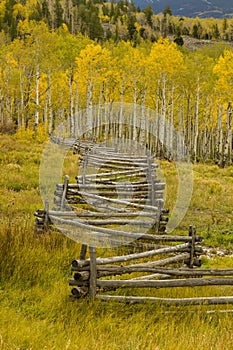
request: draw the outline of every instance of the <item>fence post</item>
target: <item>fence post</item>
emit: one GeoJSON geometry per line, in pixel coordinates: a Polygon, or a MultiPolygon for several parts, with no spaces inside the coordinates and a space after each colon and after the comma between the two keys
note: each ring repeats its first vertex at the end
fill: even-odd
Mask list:
{"type": "Polygon", "coordinates": [[[49,202],[47,199],[45,202],[45,214],[44,225],[44,229],[47,231],[49,224],[49,202]]]}
{"type": "Polygon", "coordinates": [[[192,238],[192,241],[190,243],[190,252],[189,267],[192,268],[193,268],[194,262],[195,245],[196,237],[196,228],[190,225],[189,230],[189,236],[193,237],[192,238]]]}
{"type": "Polygon", "coordinates": [[[69,176],[67,175],[66,174],[64,180],[63,191],[61,201],[60,209],[63,210],[65,206],[66,195],[67,193],[69,180],[69,176]]]}
{"type": "Polygon", "coordinates": [[[86,244],[82,244],[80,254],[80,260],[85,260],[86,256],[87,246],[86,244]]]}
{"type": "Polygon", "coordinates": [[[90,272],[89,289],[89,294],[92,299],[94,299],[96,295],[96,288],[97,280],[96,282],[97,277],[96,260],[96,247],[92,246],[89,247],[90,257],[90,272]]]}

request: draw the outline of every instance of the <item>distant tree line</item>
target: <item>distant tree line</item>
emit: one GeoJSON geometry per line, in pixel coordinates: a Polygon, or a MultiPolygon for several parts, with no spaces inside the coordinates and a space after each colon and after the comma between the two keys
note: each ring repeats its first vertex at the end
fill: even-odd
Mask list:
{"type": "Polygon", "coordinates": [[[125,41],[129,40],[136,46],[143,40],[155,41],[162,36],[172,35],[178,45],[183,45],[182,36],[187,35],[199,39],[217,39],[233,41],[233,19],[193,19],[182,17],[174,17],[169,6],[166,6],[162,14],[154,14],[150,5],[142,9],[134,5],[133,1],[123,0],[108,2],[104,0],[1,0],[0,7],[0,30],[7,34],[11,41],[21,35],[19,24],[23,21],[34,21],[38,22],[43,21],[48,25],[50,29],[57,29],[64,23],[71,34],[81,33],[93,40],[104,41],[111,39],[117,42],[121,40],[125,41]]]}

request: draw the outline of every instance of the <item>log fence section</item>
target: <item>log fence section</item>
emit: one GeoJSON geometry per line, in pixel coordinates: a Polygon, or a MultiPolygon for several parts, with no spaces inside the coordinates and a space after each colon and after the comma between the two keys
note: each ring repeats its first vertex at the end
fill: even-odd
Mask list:
{"type": "MultiPolygon", "coordinates": [[[[116,147],[111,148],[103,146],[95,146],[94,142],[90,141],[84,142],[78,141],[73,148],[75,153],[80,152],[79,163],[79,168],[82,173],[76,176],[77,183],[70,183],[67,175],[65,176],[63,184],[57,184],[54,194],[55,196],[54,201],[55,207],[51,210],[47,207],[44,211],[38,210],[35,214],[37,217],[35,227],[37,234],[47,228],[52,222],[58,225],[63,225],[68,224],[76,229],[82,229],[86,231],[89,236],[94,233],[96,237],[103,235],[98,239],[106,240],[106,236],[116,243],[117,235],[121,241],[125,239],[135,239],[143,233],[139,228],[152,229],[156,232],[161,233],[165,232],[168,219],[168,210],[164,209],[163,195],[165,184],[160,182],[155,176],[156,170],[158,166],[154,163],[154,157],[148,154],[139,155],[117,152],[116,147]],[[98,167],[96,173],[96,164],[98,167]]],[[[57,139],[53,141],[59,143],[57,139]]]]}
{"type": "Polygon", "coordinates": [[[147,155],[135,156],[116,152],[116,148],[96,147],[94,142],[77,142],[74,147],[74,153],[82,154],[79,159],[82,173],[76,176],[77,183],[69,183],[69,177],[65,176],[63,184],[57,184],[55,191],[54,206],[52,210],[46,202],[45,209],[35,212],[36,219],[35,226],[37,234],[55,225],[68,235],[74,233],[80,242],[82,237],[90,238],[90,243],[82,243],[79,259],[73,260],[71,267],[73,276],[69,281],[72,297],[79,298],[88,296],[93,299],[122,301],[135,303],[148,301],[173,305],[222,304],[233,303],[233,297],[167,298],[113,295],[117,289],[131,288],[135,291],[139,288],[168,288],[210,286],[223,285],[233,285],[233,269],[201,269],[201,257],[204,253],[201,246],[202,238],[196,235],[196,229],[190,225],[188,236],[166,235],[166,226],[168,219],[168,210],[164,209],[163,193],[165,185],[156,178],[156,168],[153,157],[147,155]],[[98,250],[94,244],[110,242],[110,246],[117,246],[118,255],[102,258],[98,256],[98,250]],[[123,252],[119,252],[119,244],[123,252]]]}
{"type": "MultiPolygon", "coordinates": [[[[226,280],[221,278],[210,281],[210,279],[205,279],[201,278],[209,274],[205,271],[202,276],[202,272],[193,268],[201,265],[200,256],[203,252],[202,246],[197,245],[202,242],[202,237],[196,236],[194,227],[190,227],[189,232],[189,236],[150,235],[153,237],[154,247],[145,251],[103,258],[93,256],[90,249],[89,258],[73,260],[71,267],[74,276],[68,281],[72,288],[71,293],[75,298],[79,298],[89,295],[92,299],[96,298],[104,300],[114,299],[114,295],[109,296],[102,293],[124,288],[163,288],[206,285],[215,285],[222,282],[231,284],[230,278],[226,280]],[[127,274],[127,279],[115,279],[114,276],[122,276],[127,274]],[[143,259],[150,259],[149,261],[133,263],[131,262],[143,259]],[[93,269],[96,280],[94,284],[91,278],[93,278],[93,269]],[[93,285],[96,287],[95,292],[93,292],[93,285]],[[177,264],[183,267],[177,268],[177,264]],[[165,258],[165,254],[170,256],[165,258]],[[172,267],[174,263],[176,268],[172,267]]],[[[127,300],[122,296],[115,296],[120,300],[127,300]]],[[[136,300],[146,301],[147,297],[136,300]]],[[[146,240],[143,236],[137,240],[146,240]]],[[[133,296],[129,301],[135,302],[133,296]]],[[[210,275],[214,273],[213,269],[210,275]]],[[[229,270],[227,273],[233,272],[229,270]]]]}

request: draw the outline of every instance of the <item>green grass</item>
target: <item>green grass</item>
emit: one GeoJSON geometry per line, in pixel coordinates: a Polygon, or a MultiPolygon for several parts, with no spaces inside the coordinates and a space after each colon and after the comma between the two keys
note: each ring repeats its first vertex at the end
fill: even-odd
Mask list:
{"type": "MultiPolygon", "coordinates": [[[[228,350],[233,348],[232,327],[232,313],[220,313],[221,309],[230,310],[231,306],[166,307],[162,305],[147,304],[139,305],[120,304],[113,302],[103,303],[86,300],[73,300],[70,296],[70,288],[67,281],[70,276],[70,262],[78,256],[80,248],[78,244],[55,232],[38,237],[34,236],[34,221],[33,212],[42,206],[38,185],[38,170],[43,144],[38,142],[26,141],[6,136],[0,136],[0,162],[1,168],[0,193],[0,350],[36,350],[47,349],[66,350],[113,350],[117,349],[132,350],[186,350],[199,349],[228,350]],[[205,312],[213,308],[217,310],[214,314],[205,312]]],[[[197,233],[204,236],[206,244],[212,246],[213,250],[220,246],[232,252],[233,248],[232,198],[233,188],[233,168],[222,169],[212,166],[198,164],[193,167],[195,179],[194,191],[188,212],[175,233],[187,234],[189,224],[197,226],[197,233]]],[[[139,290],[137,294],[167,297],[174,297],[232,295],[231,286],[222,287],[173,289],[169,290],[139,290]]],[[[175,168],[172,163],[162,162],[161,166],[166,177],[168,192],[174,193],[177,188],[175,168]]],[[[204,258],[204,267],[232,267],[233,258],[229,256],[224,258],[217,257],[212,260],[204,258]]],[[[70,153],[71,162],[65,160],[64,171],[74,177],[76,164],[75,159],[70,153]]],[[[175,196],[166,196],[166,207],[173,208],[175,196]]],[[[109,251],[101,250],[101,256],[108,255],[109,251]]],[[[130,295],[130,290],[117,291],[130,295]]]]}

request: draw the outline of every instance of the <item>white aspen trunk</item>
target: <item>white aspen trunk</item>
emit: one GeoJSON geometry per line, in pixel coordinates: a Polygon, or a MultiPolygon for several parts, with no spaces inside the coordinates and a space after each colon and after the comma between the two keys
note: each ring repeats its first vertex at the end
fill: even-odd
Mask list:
{"type": "Polygon", "coordinates": [[[184,129],[185,131],[185,136],[186,144],[188,147],[189,151],[191,151],[191,133],[192,129],[191,125],[192,123],[190,115],[191,115],[190,101],[191,99],[190,94],[188,91],[187,102],[186,112],[185,125],[184,129]]]}
{"type": "Polygon", "coordinates": [[[170,118],[169,129],[170,127],[169,134],[169,141],[170,151],[174,150],[173,149],[173,137],[174,121],[174,83],[172,83],[171,92],[171,96],[170,113],[170,118]]]}
{"type": "Polygon", "coordinates": [[[159,132],[160,134],[160,120],[159,107],[159,103],[160,85],[160,80],[158,80],[157,85],[156,95],[155,106],[155,128],[156,142],[155,151],[156,155],[159,155],[160,151],[159,132]]]}
{"type": "Polygon", "coordinates": [[[134,94],[133,99],[134,103],[133,120],[133,127],[132,125],[133,130],[132,137],[133,141],[136,141],[137,135],[137,130],[136,126],[137,120],[137,89],[136,85],[137,83],[135,78],[134,85],[134,94]]]}
{"type": "Polygon", "coordinates": [[[20,125],[18,126],[25,127],[25,123],[24,110],[24,93],[23,80],[21,68],[20,70],[19,68],[20,72],[20,113],[19,111],[20,117],[20,125]]]}
{"type": "Polygon", "coordinates": [[[162,154],[160,155],[164,156],[164,147],[166,135],[165,134],[165,127],[166,109],[166,77],[164,73],[162,76],[162,94],[161,113],[161,118],[159,124],[159,140],[162,144],[162,154]]]}
{"type": "Polygon", "coordinates": [[[177,158],[180,159],[184,153],[185,144],[184,139],[185,122],[184,113],[184,92],[182,95],[182,101],[183,102],[179,103],[178,110],[178,130],[179,132],[177,136],[178,136],[177,147],[177,158]]]}
{"type": "Polygon", "coordinates": [[[93,110],[92,99],[92,92],[93,88],[92,83],[92,77],[90,77],[87,82],[87,115],[87,122],[84,128],[87,127],[89,132],[92,127],[92,114],[93,110]]]}
{"type": "MultiPolygon", "coordinates": [[[[53,116],[52,99],[52,84],[51,77],[51,73],[49,70],[48,75],[48,105],[49,121],[49,129],[48,127],[49,134],[51,134],[53,130],[53,116]]],[[[46,117],[46,125],[47,123],[47,115],[46,117]]]]}
{"type": "Polygon", "coordinates": [[[5,113],[3,113],[7,116],[5,117],[4,115],[4,117],[3,120],[4,118],[3,124],[4,124],[8,125],[7,124],[12,122],[11,113],[11,105],[10,92],[8,92],[5,99],[5,113]]]}
{"type": "Polygon", "coordinates": [[[4,103],[4,99],[2,94],[0,92],[0,124],[2,124],[3,126],[4,122],[4,111],[3,113],[4,109],[3,107],[4,103]]]}
{"type": "Polygon", "coordinates": [[[230,104],[229,108],[230,106],[229,113],[228,128],[229,136],[229,165],[232,165],[232,106],[230,102],[229,106],[230,104]]]}
{"type": "Polygon", "coordinates": [[[47,122],[48,108],[48,95],[45,100],[43,111],[43,124],[47,126],[47,122]]]}
{"type": "Polygon", "coordinates": [[[109,119],[107,105],[105,101],[104,104],[104,119],[105,123],[104,134],[104,139],[105,143],[107,142],[109,127],[109,119]]]}
{"type": "Polygon", "coordinates": [[[200,91],[199,79],[198,77],[197,84],[196,96],[195,107],[195,119],[194,136],[194,145],[193,149],[194,153],[194,163],[198,162],[197,161],[198,145],[199,123],[199,109],[200,91]]]}
{"type": "Polygon", "coordinates": [[[119,127],[118,125],[119,131],[119,138],[122,138],[123,136],[123,113],[124,97],[124,82],[122,79],[122,83],[120,93],[120,103],[119,120],[119,127]]]}
{"type": "Polygon", "coordinates": [[[230,152],[231,146],[230,148],[230,143],[232,140],[232,136],[231,138],[232,132],[231,134],[232,120],[232,107],[230,102],[229,101],[227,109],[226,122],[225,142],[224,145],[223,164],[222,163],[223,167],[224,167],[230,163],[230,160],[231,156],[230,152]]]}
{"type": "Polygon", "coordinates": [[[146,131],[146,127],[145,122],[146,122],[145,109],[145,104],[147,91],[145,88],[143,95],[142,94],[141,111],[141,118],[140,125],[141,125],[138,136],[139,142],[140,144],[145,145],[146,143],[146,134],[145,136],[146,131]]]}
{"type": "Polygon", "coordinates": [[[203,140],[202,147],[200,151],[201,151],[201,155],[205,164],[207,157],[207,145],[208,141],[207,132],[207,127],[208,111],[209,101],[208,96],[206,100],[206,105],[204,119],[204,127],[203,140]]]}
{"type": "Polygon", "coordinates": [[[71,65],[69,72],[68,80],[69,88],[69,98],[70,102],[69,106],[70,120],[70,136],[73,137],[74,137],[75,132],[74,127],[75,129],[74,122],[74,116],[73,99],[73,68],[71,65]]]}
{"type": "Polygon", "coordinates": [[[101,133],[102,125],[102,112],[103,106],[102,102],[103,94],[103,89],[101,84],[100,89],[99,97],[98,110],[97,114],[96,129],[96,136],[97,138],[101,137],[101,133]]]}
{"type": "Polygon", "coordinates": [[[39,85],[40,75],[39,68],[37,65],[36,72],[36,79],[35,96],[35,130],[39,129],[38,128],[39,122],[39,85]]]}
{"type": "Polygon", "coordinates": [[[80,127],[79,114],[79,90],[78,81],[76,81],[75,84],[75,95],[74,110],[75,126],[75,133],[76,135],[78,131],[79,132],[80,127]]]}
{"type": "Polygon", "coordinates": [[[217,161],[219,166],[222,166],[223,156],[222,151],[223,153],[223,138],[222,121],[222,109],[220,103],[218,105],[218,116],[217,133],[217,161]]]}

